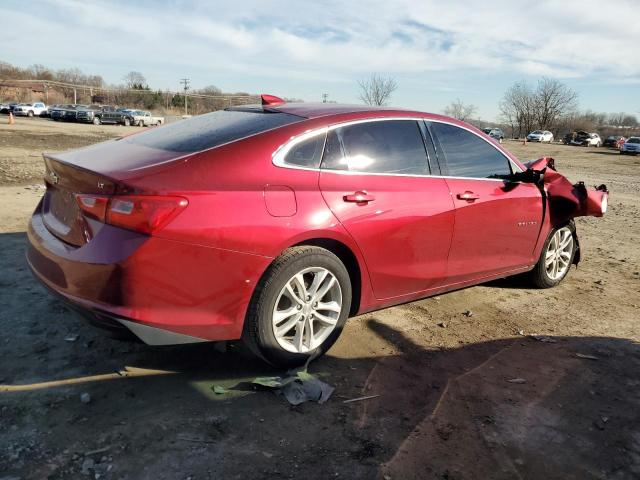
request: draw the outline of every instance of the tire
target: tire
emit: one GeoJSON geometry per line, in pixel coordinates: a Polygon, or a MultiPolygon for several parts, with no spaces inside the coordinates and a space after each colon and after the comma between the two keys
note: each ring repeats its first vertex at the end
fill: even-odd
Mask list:
{"type": "Polygon", "coordinates": [[[255,354],[274,366],[287,367],[300,365],[325,353],[335,342],[341,333],[350,311],[352,296],[352,290],[349,275],[344,265],[337,256],[325,249],[313,246],[301,246],[288,249],[274,261],[265,273],[254,291],[245,322],[243,340],[255,354]],[[313,290],[322,295],[317,299],[313,299],[313,290]],[[273,318],[279,312],[282,317],[279,321],[273,318]],[[298,287],[300,277],[305,288],[298,287]],[[308,293],[307,299],[299,298],[308,293]],[[319,305],[332,308],[318,308],[319,305]],[[314,288],[316,280],[319,284],[314,288]]]}
{"type": "Polygon", "coordinates": [[[33,111],[29,111],[27,114],[28,117],[34,117],[34,113],[33,111]]]}
{"type": "Polygon", "coordinates": [[[140,127],[144,127],[144,122],[141,120],[139,121],[137,126],[140,127]]]}
{"type": "Polygon", "coordinates": [[[125,118],[123,122],[124,126],[130,126],[131,124],[131,122],[129,118],[125,118]]]}
{"type": "Polygon", "coordinates": [[[93,122],[91,122],[95,125],[101,125],[101,119],[98,117],[94,117],[93,122]]]}
{"type": "Polygon", "coordinates": [[[544,243],[540,257],[533,270],[529,273],[531,283],[538,288],[552,288],[559,284],[567,275],[573,263],[577,247],[577,240],[575,226],[573,222],[553,229],[544,243]],[[562,253],[557,253],[558,257],[551,257],[551,262],[549,259],[551,252],[564,252],[562,253]],[[568,241],[567,247],[557,249],[558,240],[561,246],[568,241]],[[554,270],[554,265],[557,265],[563,269],[554,270]]]}

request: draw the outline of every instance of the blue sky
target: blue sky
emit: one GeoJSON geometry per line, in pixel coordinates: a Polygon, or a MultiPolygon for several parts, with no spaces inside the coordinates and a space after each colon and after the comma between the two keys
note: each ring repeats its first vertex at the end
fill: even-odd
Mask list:
{"type": "Polygon", "coordinates": [[[152,88],[179,89],[179,78],[190,77],[194,88],[215,85],[226,91],[242,91],[300,98],[306,101],[320,101],[322,93],[339,102],[359,103],[357,82],[374,72],[395,77],[399,86],[390,104],[440,113],[455,98],[477,105],[481,119],[496,120],[499,102],[506,88],[515,81],[525,80],[534,85],[541,76],[557,77],[579,93],[581,109],[640,114],[640,23],[637,19],[638,0],[491,1],[487,2],[426,0],[414,1],[258,1],[226,2],[160,1],[116,1],[106,2],[74,0],[40,1],[5,0],[0,3],[0,17],[5,28],[0,31],[0,59],[23,67],[37,62],[55,69],[76,67],[90,74],[101,74],[108,83],[121,83],[123,75],[132,70],[142,71],[152,88]]]}

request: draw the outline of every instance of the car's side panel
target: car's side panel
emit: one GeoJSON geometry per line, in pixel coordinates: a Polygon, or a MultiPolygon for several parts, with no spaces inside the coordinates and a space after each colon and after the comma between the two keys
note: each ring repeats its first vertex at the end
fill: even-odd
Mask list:
{"type": "Polygon", "coordinates": [[[379,300],[424,290],[444,283],[446,277],[447,259],[453,228],[453,206],[446,183],[442,178],[426,177],[345,174],[329,171],[321,171],[320,186],[324,197],[330,208],[359,246],[366,261],[375,295],[379,300]],[[345,202],[344,196],[358,191],[365,191],[375,199],[368,203],[345,202]]]}
{"type": "Polygon", "coordinates": [[[535,264],[533,253],[541,226],[543,209],[541,194],[537,186],[532,184],[472,179],[446,178],[455,203],[455,227],[449,259],[449,267],[448,274],[450,282],[465,281],[499,272],[535,264]],[[466,192],[472,193],[478,198],[467,200],[463,199],[466,192]]]}

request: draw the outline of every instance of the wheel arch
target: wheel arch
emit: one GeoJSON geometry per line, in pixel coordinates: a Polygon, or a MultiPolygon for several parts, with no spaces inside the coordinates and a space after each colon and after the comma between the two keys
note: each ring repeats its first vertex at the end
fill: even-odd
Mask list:
{"type": "Polygon", "coordinates": [[[347,245],[340,241],[335,239],[323,237],[317,237],[304,240],[290,247],[307,246],[315,246],[326,249],[338,257],[345,266],[350,278],[352,290],[352,301],[349,316],[355,316],[360,309],[362,293],[362,276],[363,272],[359,262],[354,252],[347,245]]]}

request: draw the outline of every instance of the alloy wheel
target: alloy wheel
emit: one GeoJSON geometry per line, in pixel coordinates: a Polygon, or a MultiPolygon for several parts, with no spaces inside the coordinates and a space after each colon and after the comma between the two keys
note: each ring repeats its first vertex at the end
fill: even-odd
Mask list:
{"type": "Polygon", "coordinates": [[[555,232],[548,245],[545,255],[545,269],[548,277],[554,281],[562,278],[569,269],[574,246],[574,241],[572,231],[567,227],[563,227],[555,232]]]}
{"type": "Polygon", "coordinates": [[[282,348],[292,353],[307,353],[316,349],[329,337],[336,327],[342,310],[342,290],[339,282],[335,275],[326,268],[318,267],[308,267],[297,273],[289,279],[281,290],[276,300],[272,315],[272,326],[275,339],[282,348]]]}

